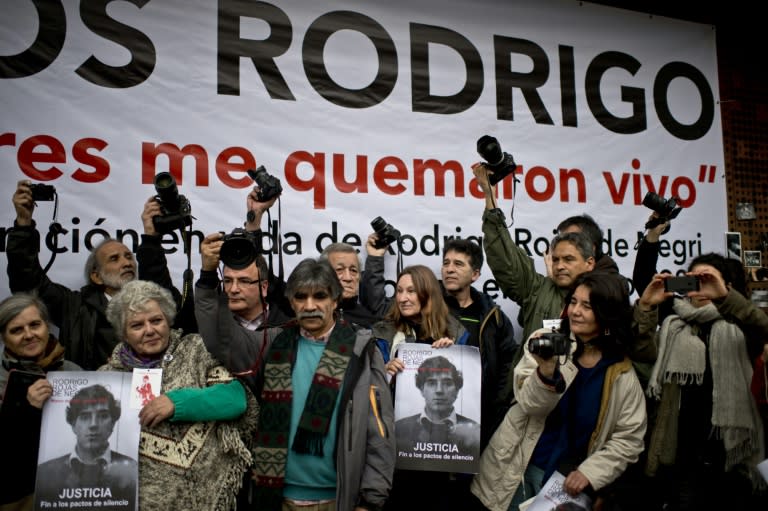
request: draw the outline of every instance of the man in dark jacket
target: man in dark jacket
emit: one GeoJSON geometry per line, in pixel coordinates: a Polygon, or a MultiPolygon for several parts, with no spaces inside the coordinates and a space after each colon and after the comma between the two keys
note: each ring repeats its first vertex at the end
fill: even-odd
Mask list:
{"type": "MultiPolygon", "coordinates": [[[[77,291],[51,281],[41,267],[38,257],[40,249],[40,234],[32,217],[35,205],[32,198],[31,181],[21,180],[12,198],[16,213],[15,225],[8,233],[6,252],[8,257],[7,270],[11,292],[36,291],[48,308],[52,321],[59,329],[59,341],[66,348],[65,357],[87,370],[95,370],[106,362],[118,340],[104,313],[109,297],[118,292],[123,285],[137,277],[137,262],[129,248],[117,239],[107,239],[95,246],[89,255],[85,265],[85,278],[88,283],[77,291]]],[[[170,289],[179,298],[179,292],[172,287],[167,268],[148,265],[142,267],[142,278],[154,281],[170,289]]],[[[152,209],[148,202],[142,215],[146,232],[147,226],[152,224],[152,209]]],[[[153,249],[149,248],[144,253],[151,253],[153,249]]],[[[161,250],[158,241],[156,250],[161,250]]]]}
{"type": "Polygon", "coordinates": [[[333,267],[342,285],[343,292],[338,308],[339,315],[343,319],[359,327],[368,328],[381,319],[386,312],[386,307],[375,310],[369,309],[362,301],[360,295],[361,265],[358,252],[353,246],[346,243],[337,242],[331,244],[325,248],[321,254],[320,259],[325,260],[333,267]]]}

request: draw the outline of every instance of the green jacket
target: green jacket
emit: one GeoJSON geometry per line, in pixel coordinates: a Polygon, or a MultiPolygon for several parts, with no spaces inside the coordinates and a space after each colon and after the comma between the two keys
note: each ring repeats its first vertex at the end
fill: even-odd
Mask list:
{"type": "Polygon", "coordinates": [[[503,212],[499,209],[485,211],[483,215],[483,242],[487,263],[503,293],[520,306],[520,314],[518,319],[523,328],[521,339],[526,341],[532,332],[543,327],[543,320],[560,318],[564,307],[564,300],[567,290],[559,288],[552,279],[537,272],[532,259],[525,251],[514,244],[506,224],[503,212]]]}

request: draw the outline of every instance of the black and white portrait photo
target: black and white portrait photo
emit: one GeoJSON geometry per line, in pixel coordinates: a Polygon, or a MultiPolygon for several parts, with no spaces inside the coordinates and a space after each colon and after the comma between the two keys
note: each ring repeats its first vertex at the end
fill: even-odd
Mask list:
{"type": "Polygon", "coordinates": [[[399,357],[405,362],[405,370],[398,376],[395,398],[395,431],[398,455],[396,464],[400,468],[447,471],[473,472],[479,457],[480,443],[480,361],[478,348],[463,346],[437,349],[421,344],[405,344],[400,347],[399,357]]]}
{"type": "Polygon", "coordinates": [[[127,406],[130,389],[130,373],[105,372],[52,372],[49,377],[55,393],[44,406],[35,494],[35,509],[41,510],[65,507],[97,507],[101,509],[133,511],[137,509],[138,481],[138,443],[140,432],[138,413],[127,406]]]}

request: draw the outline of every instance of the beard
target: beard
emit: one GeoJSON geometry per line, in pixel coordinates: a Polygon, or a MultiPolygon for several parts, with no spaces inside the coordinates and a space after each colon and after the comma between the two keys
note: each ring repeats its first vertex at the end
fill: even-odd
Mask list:
{"type": "Polygon", "coordinates": [[[136,278],[135,273],[133,275],[122,277],[119,272],[114,272],[106,273],[108,272],[99,271],[99,276],[103,282],[103,285],[108,288],[117,289],[117,290],[121,289],[123,285],[135,279],[136,278]]]}

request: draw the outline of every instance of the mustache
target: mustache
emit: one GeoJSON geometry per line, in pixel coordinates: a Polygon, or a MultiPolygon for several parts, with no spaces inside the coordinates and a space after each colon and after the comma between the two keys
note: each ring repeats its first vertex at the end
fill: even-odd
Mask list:
{"type": "Polygon", "coordinates": [[[318,311],[313,311],[309,312],[301,312],[297,313],[296,318],[299,320],[304,319],[317,318],[322,319],[324,318],[324,314],[322,312],[318,311]]]}

